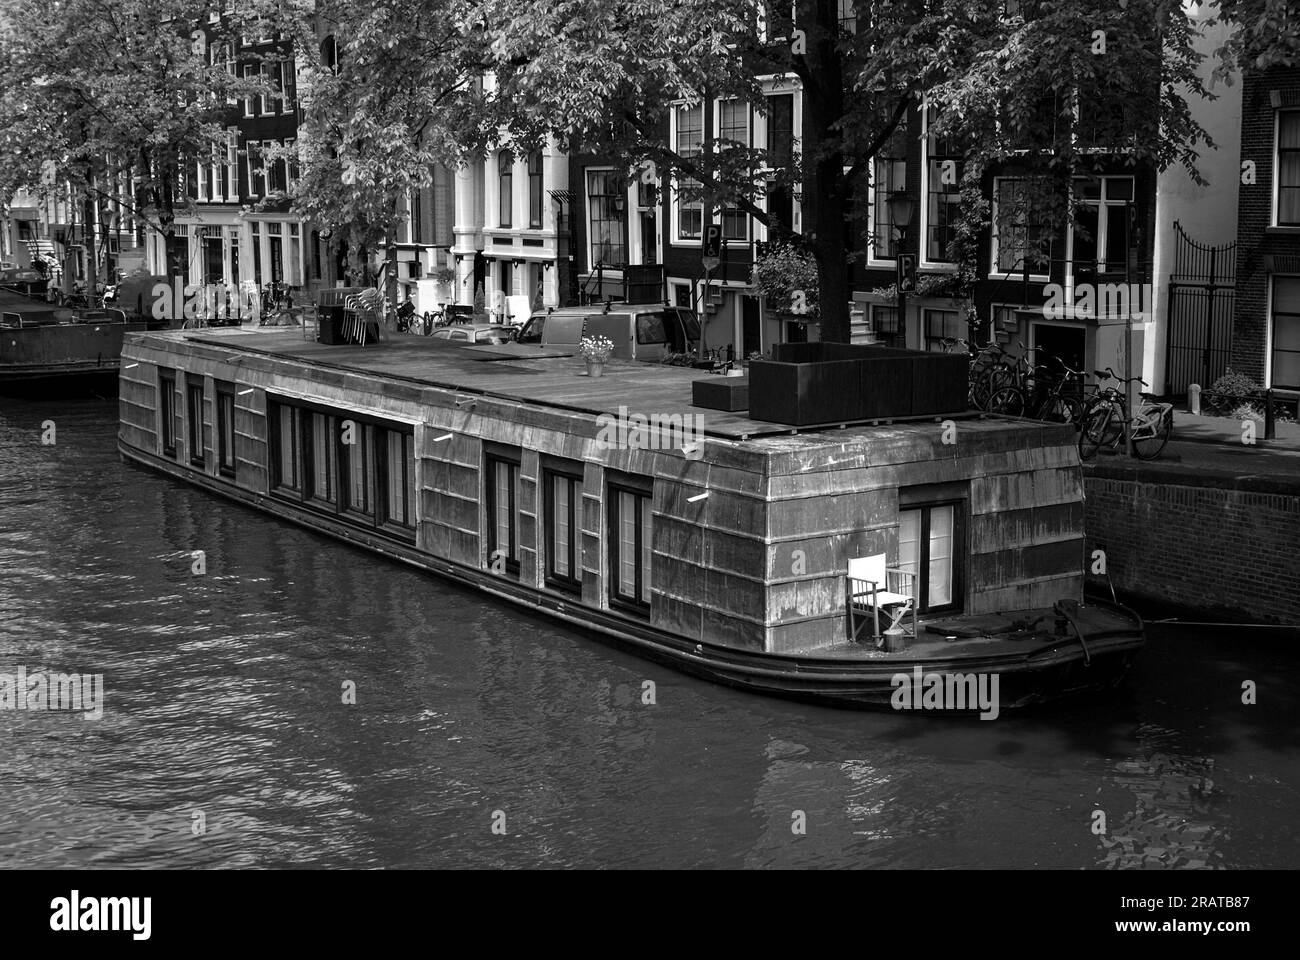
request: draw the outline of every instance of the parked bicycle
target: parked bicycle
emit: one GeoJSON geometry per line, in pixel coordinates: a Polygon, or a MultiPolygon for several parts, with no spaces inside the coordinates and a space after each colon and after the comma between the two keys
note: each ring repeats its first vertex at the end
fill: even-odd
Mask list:
{"type": "Polygon", "coordinates": [[[1091,460],[1103,446],[1115,450],[1127,438],[1131,440],[1133,452],[1140,459],[1148,461],[1158,457],[1170,439],[1173,423],[1173,404],[1157,402],[1147,394],[1140,394],[1140,407],[1130,419],[1128,410],[1127,385],[1134,382],[1147,387],[1146,382],[1137,377],[1121,378],[1108,367],[1105,371],[1093,371],[1099,380],[1113,380],[1121,385],[1101,387],[1090,399],[1083,413],[1078,445],[1081,460],[1091,460]]]}
{"type": "Polygon", "coordinates": [[[990,395],[987,407],[988,411],[1013,416],[1026,416],[1046,422],[1078,424],[1083,412],[1084,403],[1074,388],[1074,384],[1083,385],[1083,371],[1070,368],[1062,359],[1048,355],[1060,372],[1045,364],[1034,367],[1030,375],[1018,378],[1018,382],[998,388],[990,395]]]}

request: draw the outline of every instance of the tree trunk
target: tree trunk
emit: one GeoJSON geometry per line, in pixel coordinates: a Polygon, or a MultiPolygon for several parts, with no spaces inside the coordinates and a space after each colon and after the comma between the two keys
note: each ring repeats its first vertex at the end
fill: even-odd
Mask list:
{"type": "Polygon", "coordinates": [[[835,0],[799,0],[797,16],[800,23],[806,25],[807,47],[805,58],[812,83],[805,84],[802,139],[805,162],[805,172],[802,201],[805,233],[810,234],[819,276],[820,339],[848,343],[851,335],[849,310],[847,197],[842,190],[844,163],[841,135],[835,125],[844,117],[844,88],[841,57],[835,47],[835,34],[838,24],[835,0]]]}

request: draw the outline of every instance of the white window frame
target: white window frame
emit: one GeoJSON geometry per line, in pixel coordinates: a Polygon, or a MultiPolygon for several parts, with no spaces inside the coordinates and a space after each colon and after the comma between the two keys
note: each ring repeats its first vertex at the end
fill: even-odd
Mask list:
{"type": "MultiPolygon", "coordinates": [[[[1028,178],[1024,176],[1003,176],[994,177],[990,202],[990,262],[988,280],[1000,280],[1023,277],[1023,270],[1001,271],[998,266],[999,238],[997,231],[999,198],[1000,194],[999,183],[1006,181],[1020,181],[1028,178]]],[[[1050,279],[1050,274],[1046,273],[1041,274],[1029,273],[1028,280],[1032,283],[1036,282],[1047,283],[1050,279]]]]}
{"type": "MultiPolygon", "coordinates": [[[[590,173],[615,172],[616,168],[612,166],[589,166],[583,169],[583,204],[584,230],[586,242],[586,262],[589,271],[594,271],[596,267],[592,240],[590,196],[590,173]]],[[[635,209],[635,199],[633,198],[629,207],[629,198],[624,196],[624,228],[627,233],[624,243],[625,247],[624,252],[626,261],[632,264],[631,234],[629,212],[635,209]]],[[[605,267],[603,275],[616,278],[622,276],[623,272],[620,268],[605,267]]]]}
{"type": "Polygon", "coordinates": [[[918,259],[919,268],[934,272],[957,272],[957,264],[953,261],[929,259],[929,225],[930,174],[929,113],[930,105],[927,97],[923,99],[921,105],[921,136],[920,195],[918,259]]]}
{"type": "MultiPolygon", "coordinates": [[[[1099,255],[1104,252],[1109,227],[1106,218],[1101,215],[1103,210],[1108,207],[1124,207],[1136,202],[1136,178],[1131,175],[1100,175],[1095,178],[1075,178],[1079,179],[1097,179],[1101,181],[1101,198],[1096,201],[1082,201],[1085,205],[1098,207],[1098,230],[1094,241],[1099,255]],[[1133,199],[1129,201],[1107,201],[1107,182],[1127,179],[1131,184],[1131,194],[1133,199]]],[[[1074,235],[1074,217],[1072,212],[1067,224],[1066,249],[1066,262],[1069,267],[1067,278],[1070,295],[1069,300],[1073,302],[1073,290],[1075,282],[1074,235]]],[[[1074,183],[1071,183],[1070,203],[1073,212],[1074,200],[1074,183]]],[[[1113,275],[1113,270],[1103,271],[1108,275],[1113,275]]],[[[1105,262],[1098,258],[1097,264],[1105,262]]],[[[1104,272],[1099,269],[1098,273],[1104,272]]]]}
{"type": "MultiPolygon", "coordinates": [[[[679,172],[675,172],[669,179],[670,196],[669,211],[671,221],[669,237],[669,244],[674,247],[702,247],[705,223],[704,215],[705,211],[703,200],[697,201],[701,209],[701,229],[699,237],[685,237],[680,232],[680,212],[682,204],[679,197],[678,182],[683,176],[679,172]]],[[[682,107],[701,110],[701,137],[705,135],[704,120],[704,101],[694,104],[681,101],[673,104],[670,113],[670,122],[669,141],[675,151],[678,143],[678,114],[682,107]]]]}
{"type": "MultiPolygon", "coordinates": [[[[722,112],[724,103],[739,103],[745,110],[745,147],[752,147],[755,141],[754,134],[754,111],[749,104],[736,98],[714,100],[713,136],[716,142],[722,135],[722,112]]],[[[744,212],[738,208],[734,208],[743,219],[745,227],[743,237],[725,238],[724,205],[719,205],[715,210],[716,221],[724,231],[724,242],[749,245],[754,238],[754,225],[752,216],[744,212]]]]}
{"type": "MultiPolygon", "coordinates": [[[[871,237],[867,244],[866,263],[868,267],[876,268],[895,269],[897,262],[896,258],[880,258],[875,255],[875,240],[874,233],[876,221],[877,186],[876,169],[877,156],[872,156],[869,161],[867,174],[868,180],[868,216],[871,229],[871,237]]],[[[890,230],[896,229],[893,225],[891,220],[890,230]]]]}

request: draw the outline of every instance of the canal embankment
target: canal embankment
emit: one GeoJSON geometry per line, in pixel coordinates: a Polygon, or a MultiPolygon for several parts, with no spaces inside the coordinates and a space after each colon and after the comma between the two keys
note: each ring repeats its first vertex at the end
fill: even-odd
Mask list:
{"type": "Polygon", "coordinates": [[[1134,601],[1223,622],[1300,623],[1300,426],[1281,423],[1275,440],[1264,441],[1261,426],[1255,443],[1242,442],[1246,432],[1239,421],[1182,415],[1175,422],[1175,437],[1160,460],[1149,463],[1108,455],[1085,467],[1085,512],[1090,588],[1106,594],[1111,588],[1134,601]]]}

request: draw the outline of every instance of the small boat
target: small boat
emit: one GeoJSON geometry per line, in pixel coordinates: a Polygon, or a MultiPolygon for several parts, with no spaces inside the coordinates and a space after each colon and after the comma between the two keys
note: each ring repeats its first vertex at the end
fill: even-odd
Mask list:
{"type": "Polygon", "coordinates": [[[144,322],[129,322],[122,312],[114,310],[76,310],[58,306],[6,289],[0,289],[0,390],[25,393],[82,388],[115,391],[123,340],[126,334],[146,329],[144,322]]]}

